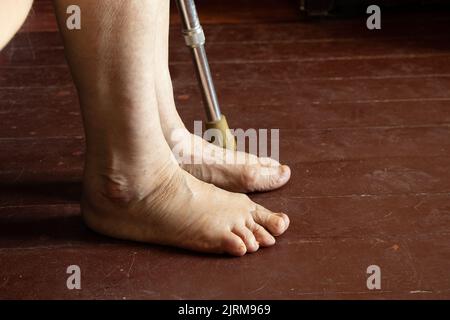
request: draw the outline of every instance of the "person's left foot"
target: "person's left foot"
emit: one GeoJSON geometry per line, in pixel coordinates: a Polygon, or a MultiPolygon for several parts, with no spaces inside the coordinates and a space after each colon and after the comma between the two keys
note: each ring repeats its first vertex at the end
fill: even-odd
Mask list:
{"type": "Polygon", "coordinates": [[[267,191],[279,188],[288,182],[290,178],[290,168],[270,158],[260,158],[254,155],[238,151],[226,150],[206,141],[200,137],[190,133],[185,127],[176,109],[173,94],[172,82],[169,71],[163,69],[158,72],[159,81],[156,81],[156,89],[161,126],[167,142],[172,149],[176,157],[180,155],[182,149],[182,158],[179,162],[181,167],[202,181],[210,183],[227,190],[235,192],[244,192],[267,191]]]}

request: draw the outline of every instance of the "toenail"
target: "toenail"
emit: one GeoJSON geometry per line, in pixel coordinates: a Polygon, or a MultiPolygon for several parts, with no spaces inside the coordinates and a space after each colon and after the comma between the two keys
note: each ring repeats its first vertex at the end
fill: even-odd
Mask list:
{"type": "Polygon", "coordinates": [[[277,230],[284,230],[285,226],[286,226],[285,223],[284,219],[280,217],[276,217],[276,219],[275,226],[277,230]]]}
{"type": "Polygon", "coordinates": [[[289,174],[289,170],[290,171],[288,167],[284,165],[280,167],[280,171],[279,178],[280,181],[285,179],[288,178],[289,174]]]}
{"type": "Polygon", "coordinates": [[[290,221],[289,217],[285,214],[283,213],[281,214],[286,226],[288,226],[290,222],[290,221]]]}

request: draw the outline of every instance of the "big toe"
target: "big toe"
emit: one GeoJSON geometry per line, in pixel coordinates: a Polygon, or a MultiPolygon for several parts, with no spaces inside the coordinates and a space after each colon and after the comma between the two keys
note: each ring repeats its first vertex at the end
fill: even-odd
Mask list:
{"type": "Polygon", "coordinates": [[[248,190],[246,191],[267,191],[276,189],[281,187],[287,183],[290,178],[291,172],[289,167],[285,165],[267,166],[258,164],[247,168],[246,174],[244,175],[245,183],[248,190]]]}

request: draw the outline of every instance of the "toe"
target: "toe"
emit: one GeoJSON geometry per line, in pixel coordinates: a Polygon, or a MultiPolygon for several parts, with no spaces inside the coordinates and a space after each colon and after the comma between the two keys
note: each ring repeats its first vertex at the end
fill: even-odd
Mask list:
{"type": "Polygon", "coordinates": [[[247,228],[248,227],[242,226],[238,226],[240,227],[235,227],[233,230],[234,233],[240,237],[245,244],[248,253],[249,252],[255,252],[259,249],[259,245],[252,231],[247,228]]]}
{"type": "Polygon", "coordinates": [[[281,165],[279,168],[279,172],[277,184],[280,187],[285,184],[289,181],[291,175],[291,171],[289,166],[285,165],[281,165]]]}
{"type": "Polygon", "coordinates": [[[272,189],[279,188],[288,182],[290,178],[291,173],[290,168],[286,165],[279,165],[278,167],[274,167],[266,168],[262,169],[262,173],[264,177],[265,176],[268,181],[268,188],[272,189]],[[266,170],[267,170],[267,174],[265,175],[264,174],[266,170]]]}
{"type": "Polygon", "coordinates": [[[266,191],[275,189],[279,188],[288,182],[290,178],[291,173],[289,167],[285,165],[270,166],[255,165],[257,166],[248,166],[246,170],[246,174],[244,176],[246,186],[249,191],[266,191]]]}
{"type": "Polygon", "coordinates": [[[236,256],[244,256],[247,251],[246,245],[245,244],[241,237],[231,232],[230,233],[226,235],[223,239],[222,244],[222,249],[227,253],[236,256]]]}
{"type": "Polygon", "coordinates": [[[256,239],[260,245],[261,246],[266,247],[274,245],[276,241],[274,237],[266,230],[260,225],[255,223],[253,227],[252,226],[252,231],[256,239]]]}
{"type": "Polygon", "coordinates": [[[285,225],[285,229],[287,229],[288,228],[290,224],[290,220],[288,216],[289,215],[287,215],[283,213],[273,213],[276,215],[280,217],[284,220],[285,225]]]}
{"type": "Polygon", "coordinates": [[[271,233],[276,236],[280,235],[285,232],[288,226],[289,220],[287,220],[287,224],[284,219],[285,214],[276,214],[265,208],[259,205],[258,204],[253,212],[253,216],[256,222],[264,227],[271,233]]]}

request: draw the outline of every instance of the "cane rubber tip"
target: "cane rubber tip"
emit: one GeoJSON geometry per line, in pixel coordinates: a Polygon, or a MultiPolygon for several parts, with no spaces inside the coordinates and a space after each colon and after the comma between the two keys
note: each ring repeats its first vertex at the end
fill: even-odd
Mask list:
{"type": "Polygon", "coordinates": [[[236,144],[236,140],[235,136],[231,133],[225,116],[222,113],[220,120],[206,123],[206,129],[215,129],[219,131],[220,135],[219,139],[216,138],[217,135],[213,133],[210,135],[213,137],[213,141],[209,141],[226,149],[235,150],[237,146],[236,144]]]}

